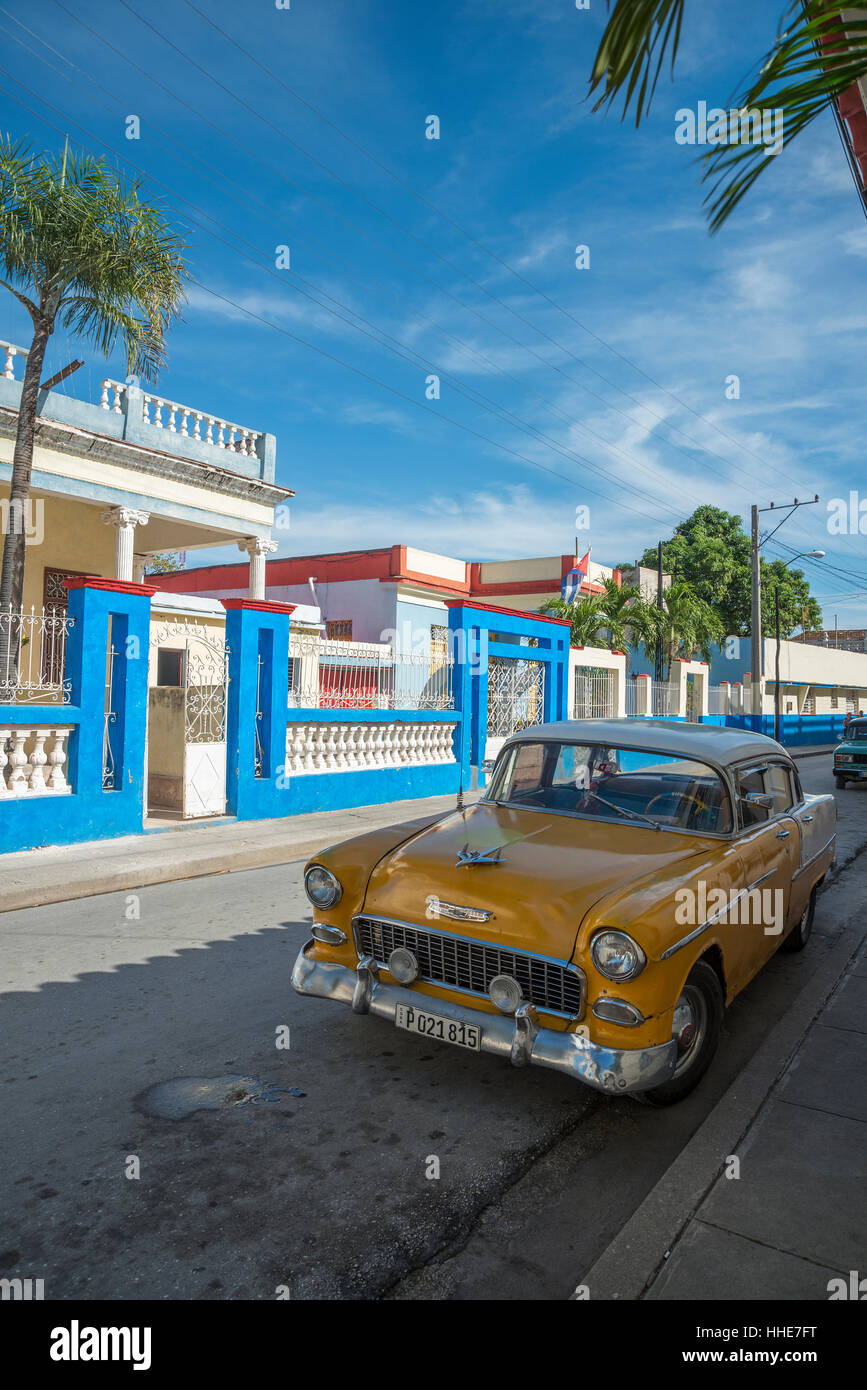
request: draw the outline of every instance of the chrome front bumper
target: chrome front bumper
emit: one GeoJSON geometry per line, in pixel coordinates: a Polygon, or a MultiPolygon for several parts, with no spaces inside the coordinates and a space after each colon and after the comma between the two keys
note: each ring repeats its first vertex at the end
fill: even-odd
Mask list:
{"type": "Polygon", "coordinates": [[[393,1022],[397,1004],[415,1006],[450,1021],[469,1023],[481,1029],[481,1050],[509,1059],[516,1066],[531,1064],[555,1069],[604,1092],[614,1094],[651,1089],[672,1077],[677,1058],[677,1046],[675,1040],[647,1049],[611,1049],[598,1045],[579,1033],[554,1031],[539,1026],[534,1006],[524,1003],[514,1017],[486,1013],[383,981],[372,958],[364,957],[355,970],[335,963],[314,961],[307,953],[315,943],[311,939],[301,948],[292,973],[292,985],[298,994],[330,999],[350,1005],[356,1013],[371,1013],[393,1022]]]}

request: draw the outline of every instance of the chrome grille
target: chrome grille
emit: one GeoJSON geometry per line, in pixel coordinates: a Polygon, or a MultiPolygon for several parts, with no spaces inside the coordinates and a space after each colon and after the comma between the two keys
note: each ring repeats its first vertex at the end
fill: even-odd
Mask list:
{"type": "Polygon", "coordinates": [[[377,918],[359,917],[354,922],[356,946],[360,956],[369,955],[385,967],[394,948],[405,947],[412,951],[419,963],[422,978],[429,982],[487,995],[491,980],[499,974],[511,975],[520,984],[524,999],[541,1009],[573,1018],[580,1013],[582,984],[580,974],[546,958],[512,951],[499,946],[377,918]]]}

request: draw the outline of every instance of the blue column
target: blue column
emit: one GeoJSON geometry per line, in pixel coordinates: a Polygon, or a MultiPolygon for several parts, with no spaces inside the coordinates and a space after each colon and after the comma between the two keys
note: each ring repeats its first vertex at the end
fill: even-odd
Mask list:
{"type": "Polygon", "coordinates": [[[71,705],[80,709],[82,717],[69,749],[68,777],[77,801],[81,832],[71,837],[82,839],[141,832],[144,810],[144,773],[148,694],[148,668],[151,600],[155,587],[102,578],[68,578],[69,599],[68,614],[73,621],[67,644],[66,673],[71,682],[71,705]],[[113,788],[103,788],[105,711],[107,702],[111,715],[107,727],[115,773],[113,788]],[[106,702],[106,687],[110,680],[110,699],[106,702]],[[109,636],[114,655],[109,659],[109,636]]]}
{"type": "Polygon", "coordinates": [[[455,731],[455,756],[460,768],[460,784],[463,789],[470,789],[471,783],[473,724],[473,706],[477,681],[474,675],[474,664],[470,657],[471,633],[465,618],[465,609],[461,606],[451,606],[449,613],[449,646],[454,658],[453,684],[456,714],[459,722],[455,731]]]}
{"type": "Polygon", "coordinates": [[[468,774],[471,767],[479,768],[484,762],[486,747],[489,689],[489,654],[513,660],[540,661],[545,667],[543,718],[546,723],[567,719],[570,626],[567,620],[459,600],[448,601],[450,633],[456,656],[456,691],[463,720],[460,735],[460,755],[462,766],[468,774]],[[524,639],[535,638],[537,645],[529,648],[524,639]]]}
{"type": "Polygon", "coordinates": [[[245,599],[222,600],[226,611],[226,638],[229,651],[229,680],[227,722],[227,802],[229,811],[243,820],[290,815],[289,781],[285,774],[290,616],[296,605],[245,599]]]}

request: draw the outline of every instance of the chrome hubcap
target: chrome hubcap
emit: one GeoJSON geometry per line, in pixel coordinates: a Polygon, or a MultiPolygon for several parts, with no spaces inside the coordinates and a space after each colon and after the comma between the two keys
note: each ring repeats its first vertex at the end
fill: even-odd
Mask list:
{"type": "Polygon", "coordinates": [[[678,1059],[674,1074],[676,1076],[684,1071],[693,1061],[701,1046],[706,1032],[707,1010],[703,994],[693,986],[686,986],[677,1003],[673,1016],[672,1036],[677,1043],[678,1049],[678,1059]]]}

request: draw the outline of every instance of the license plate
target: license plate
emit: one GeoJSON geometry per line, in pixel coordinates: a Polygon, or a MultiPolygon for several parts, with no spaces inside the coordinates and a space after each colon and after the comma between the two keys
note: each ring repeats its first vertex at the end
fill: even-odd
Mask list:
{"type": "Polygon", "coordinates": [[[482,1033],[480,1027],[421,1011],[412,1006],[399,1004],[396,1008],[395,1023],[397,1027],[431,1038],[476,1051],[480,1051],[482,1033]]]}

